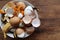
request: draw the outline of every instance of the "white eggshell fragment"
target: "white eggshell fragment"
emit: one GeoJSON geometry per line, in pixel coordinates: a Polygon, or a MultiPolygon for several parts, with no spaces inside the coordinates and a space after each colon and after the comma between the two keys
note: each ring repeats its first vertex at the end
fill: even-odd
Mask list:
{"type": "Polygon", "coordinates": [[[20,18],[24,17],[23,16],[22,13],[19,13],[18,16],[20,18]]]}
{"type": "Polygon", "coordinates": [[[33,10],[34,9],[30,6],[27,6],[24,11],[24,15],[31,15],[33,10]]]}
{"type": "Polygon", "coordinates": [[[24,24],[23,23],[19,23],[19,27],[24,27],[24,24]]]}
{"type": "Polygon", "coordinates": [[[14,8],[13,10],[10,6],[8,9],[7,8],[5,12],[6,12],[5,16],[12,17],[14,12],[14,8]]]}
{"type": "Polygon", "coordinates": [[[32,34],[34,32],[35,28],[33,27],[28,27],[27,26],[26,31],[28,34],[32,34]]]}
{"type": "Polygon", "coordinates": [[[17,35],[18,37],[23,38],[25,34],[25,32],[24,32],[19,35],[17,35]]]}
{"type": "Polygon", "coordinates": [[[14,35],[10,33],[7,33],[8,36],[14,38],[14,35]]]}
{"type": "Polygon", "coordinates": [[[33,10],[31,15],[29,15],[32,19],[36,17],[35,10],[34,12],[33,10]]]}
{"type": "Polygon", "coordinates": [[[10,13],[4,15],[7,17],[13,17],[13,14],[8,14],[10,13]]]}
{"type": "Polygon", "coordinates": [[[38,18],[34,18],[36,19],[33,19],[32,23],[33,27],[39,27],[40,25],[40,20],[38,18]]]}
{"type": "Polygon", "coordinates": [[[19,35],[17,35],[18,37],[23,38],[27,37],[31,34],[28,34],[25,32],[19,35]]]}
{"type": "Polygon", "coordinates": [[[30,16],[27,15],[22,19],[25,24],[27,24],[31,23],[32,19],[30,16]]]}
{"type": "Polygon", "coordinates": [[[23,37],[27,37],[31,34],[29,34],[25,32],[25,36],[23,37]]]}

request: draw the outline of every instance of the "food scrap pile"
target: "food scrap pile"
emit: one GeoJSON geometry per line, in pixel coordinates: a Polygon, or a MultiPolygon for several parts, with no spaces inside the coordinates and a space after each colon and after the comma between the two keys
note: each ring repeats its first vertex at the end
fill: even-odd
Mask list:
{"type": "Polygon", "coordinates": [[[6,10],[0,10],[0,14],[2,14],[2,20],[1,20],[4,24],[4,28],[3,26],[2,30],[4,34],[4,38],[6,38],[6,33],[10,32],[13,33],[14,33],[14,37],[17,37],[18,35],[18,37],[22,35],[24,35],[25,32],[29,34],[32,34],[34,32],[35,28],[33,27],[39,27],[40,25],[40,20],[37,18],[36,17],[34,10],[31,6],[27,6],[24,2],[10,2],[6,5],[8,6],[4,9],[6,10]]]}

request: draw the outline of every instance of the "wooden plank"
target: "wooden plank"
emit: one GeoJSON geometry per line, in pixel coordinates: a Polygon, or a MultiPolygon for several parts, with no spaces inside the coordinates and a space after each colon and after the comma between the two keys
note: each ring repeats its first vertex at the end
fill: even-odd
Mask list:
{"type": "MultiPolygon", "coordinates": [[[[39,27],[39,30],[37,30],[38,32],[33,33],[32,35],[27,38],[24,39],[19,39],[19,38],[13,39],[8,37],[7,40],[60,40],[60,0],[26,0],[28,1],[41,10],[39,10],[39,17],[41,19],[41,26],[39,27]]],[[[0,5],[1,5],[0,7],[0,10],[3,7],[4,4],[7,3],[8,1],[0,1],[0,5]],[[1,4],[2,4],[2,5],[1,4]]],[[[5,39],[3,39],[3,35],[1,29],[0,32],[1,34],[0,34],[0,38],[1,40],[5,40],[5,39]]],[[[10,0],[9,0],[10,1],[10,0]]]]}
{"type": "Polygon", "coordinates": [[[29,1],[31,0],[27,0],[30,2],[34,5],[39,9],[40,9],[39,12],[39,17],[43,19],[46,18],[60,18],[60,14],[59,16],[60,12],[60,0],[38,0],[34,1],[36,0],[29,1]],[[33,4],[33,2],[34,2],[34,3],[33,4]]]}

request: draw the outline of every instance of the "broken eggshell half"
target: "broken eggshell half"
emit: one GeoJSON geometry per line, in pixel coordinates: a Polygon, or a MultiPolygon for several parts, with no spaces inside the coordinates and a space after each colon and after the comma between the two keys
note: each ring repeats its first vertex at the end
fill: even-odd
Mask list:
{"type": "Polygon", "coordinates": [[[24,30],[26,30],[26,33],[31,34],[34,32],[35,28],[33,27],[28,27],[24,30]]]}
{"type": "Polygon", "coordinates": [[[34,9],[30,6],[27,6],[24,11],[24,15],[31,15],[33,10],[34,9]]]}
{"type": "Polygon", "coordinates": [[[31,23],[32,19],[29,15],[27,15],[23,18],[23,22],[26,24],[27,24],[31,23]]]}
{"type": "Polygon", "coordinates": [[[35,18],[34,20],[33,18],[31,25],[32,23],[33,27],[39,27],[40,26],[40,22],[39,18],[35,18]]]}
{"type": "Polygon", "coordinates": [[[24,14],[25,16],[28,15],[32,18],[36,18],[34,17],[36,16],[34,10],[32,6],[27,6],[24,11],[24,14]]]}
{"type": "Polygon", "coordinates": [[[23,29],[19,28],[16,30],[17,36],[17,37],[22,38],[26,37],[28,35],[23,29]],[[20,31],[20,32],[19,33],[19,31],[20,31]]]}
{"type": "Polygon", "coordinates": [[[10,7],[6,9],[5,12],[6,12],[5,16],[9,17],[13,17],[14,9],[13,9],[10,7]]]}
{"type": "Polygon", "coordinates": [[[22,12],[21,14],[20,12],[18,15],[19,18],[22,18],[23,16],[22,12]]]}

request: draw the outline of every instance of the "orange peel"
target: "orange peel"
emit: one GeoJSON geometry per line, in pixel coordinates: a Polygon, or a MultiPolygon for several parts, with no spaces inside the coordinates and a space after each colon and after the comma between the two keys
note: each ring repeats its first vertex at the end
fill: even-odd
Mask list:
{"type": "Polygon", "coordinates": [[[0,10],[0,14],[4,14],[6,13],[2,10],[0,10]]]}

